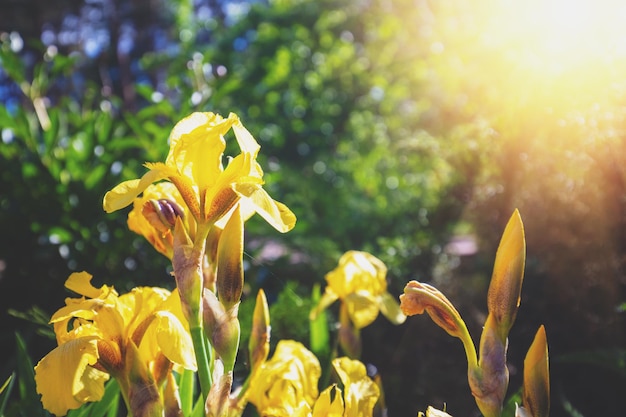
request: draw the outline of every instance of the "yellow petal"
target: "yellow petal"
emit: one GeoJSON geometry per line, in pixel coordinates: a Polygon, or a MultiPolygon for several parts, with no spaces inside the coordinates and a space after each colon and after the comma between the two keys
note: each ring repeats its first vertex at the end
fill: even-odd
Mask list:
{"type": "Polygon", "coordinates": [[[426,417],[452,417],[447,413],[443,411],[436,409],[431,406],[429,406],[426,411],[426,417]]]}
{"type": "Polygon", "coordinates": [[[350,359],[346,357],[342,357],[333,360],[333,366],[340,378],[344,386],[345,417],[358,417],[372,415],[373,409],[377,401],[380,394],[380,390],[373,380],[367,376],[365,365],[359,361],[350,359]]]}
{"type": "Polygon", "coordinates": [[[91,337],[77,339],[64,344],[53,350],[40,361],[35,368],[35,379],[37,386],[37,392],[42,395],[42,402],[45,408],[54,414],[60,416],[65,415],[69,409],[76,409],[86,402],[100,400],[104,393],[104,382],[108,380],[109,375],[90,366],[98,361],[97,338],[91,337]]]}
{"type": "Polygon", "coordinates": [[[295,225],[296,221],[296,217],[292,211],[285,205],[272,199],[267,193],[259,184],[247,183],[243,184],[235,184],[234,190],[246,199],[242,204],[248,204],[272,226],[281,233],[285,233],[291,230],[295,225]]]}
{"type": "Polygon", "coordinates": [[[332,385],[326,389],[321,393],[314,406],[313,409],[312,417],[342,417],[344,412],[344,404],[341,390],[336,385],[332,385]],[[332,402],[330,397],[334,397],[332,402]]]}
{"type": "Polygon", "coordinates": [[[237,116],[232,113],[228,118],[235,117],[236,119],[232,126],[237,141],[242,152],[250,154],[254,159],[257,156],[260,146],[247,129],[242,124],[237,116]]]}
{"type": "Polygon", "coordinates": [[[333,292],[331,288],[327,287],[318,304],[310,313],[309,318],[311,320],[315,320],[320,312],[324,310],[337,300],[338,300],[338,296],[333,292]]]}
{"type": "Polygon", "coordinates": [[[222,157],[225,147],[225,142],[223,136],[230,128],[235,119],[230,117],[226,119],[217,114],[196,112],[178,122],[170,134],[170,151],[166,160],[166,165],[176,168],[179,173],[189,178],[202,190],[212,187],[222,171],[222,157]]]}
{"type": "Polygon", "coordinates": [[[163,353],[170,361],[181,366],[186,369],[193,370],[197,370],[196,360],[193,345],[190,334],[185,328],[177,317],[168,312],[162,311],[157,314],[158,319],[154,325],[155,326],[157,342],[163,353]]]}
{"type": "Polygon", "coordinates": [[[389,293],[385,292],[379,298],[379,303],[380,309],[382,314],[394,324],[402,324],[406,320],[406,316],[402,312],[398,300],[389,293]]]}
{"type": "Polygon", "coordinates": [[[379,306],[375,298],[369,293],[365,291],[359,291],[348,295],[343,300],[347,308],[350,318],[356,329],[360,329],[369,325],[377,318],[379,311],[379,306]]]}
{"type": "Polygon", "coordinates": [[[121,183],[105,194],[103,202],[103,208],[108,213],[121,209],[131,204],[135,198],[147,188],[151,184],[162,179],[167,178],[167,172],[160,169],[151,169],[140,179],[129,180],[121,183]]]}
{"type": "Polygon", "coordinates": [[[366,252],[358,251],[348,251],[341,256],[337,267],[326,275],[326,280],[328,284],[339,297],[343,298],[352,293],[359,291],[364,291],[376,296],[386,292],[386,277],[387,269],[383,262],[374,256],[366,252]]]}
{"type": "Polygon", "coordinates": [[[105,285],[100,288],[95,288],[91,283],[92,275],[84,271],[72,273],[65,282],[65,287],[78,294],[91,298],[100,298],[104,295],[105,297],[110,288],[105,285]]]}

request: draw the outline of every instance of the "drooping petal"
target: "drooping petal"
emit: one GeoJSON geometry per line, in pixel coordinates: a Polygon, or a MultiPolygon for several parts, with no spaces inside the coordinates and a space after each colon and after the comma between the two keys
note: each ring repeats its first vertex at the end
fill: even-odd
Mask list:
{"type": "Polygon", "coordinates": [[[151,169],[140,179],[129,180],[121,183],[105,194],[103,202],[103,207],[106,212],[110,213],[123,208],[131,204],[136,197],[140,194],[151,184],[162,179],[167,178],[168,174],[167,170],[155,169],[151,169]]]}
{"type": "Polygon", "coordinates": [[[174,314],[164,311],[157,312],[157,321],[153,324],[158,345],[163,353],[170,361],[183,367],[183,368],[195,371],[197,368],[193,345],[190,334],[174,314]]]}
{"type": "Polygon", "coordinates": [[[403,314],[399,304],[398,300],[388,293],[386,292],[379,296],[379,301],[378,303],[380,307],[381,313],[394,324],[402,324],[406,319],[406,315],[403,314]]]}
{"type": "Polygon", "coordinates": [[[244,183],[240,184],[235,184],[234,189],[242,198],[242,212],[245,213],[247,205],[247,210],[252,210],[257,213],[273,227],[281,233],[285,233],[291,230],[295,225],[296,221],[296,217],[292,211],[285,205],[277,201],[273,200],[261,186],[260,184],[250,183],[244,183]]]}
{"type": "Polygon", "coordinates": [[[343,300],[347,308],[351,320],[355,327],[355,328],[360,329],[369,325],[377,318],[379,311],[379,307],[376,298],[366,291],[359,291],[347,295],[343,300]]]}
{"type": "Polygon", "coordinates": [[[100,400],[104,393],[104,382],[109,379],[109,375],[90,366],[95,364],[98,360],[97,337],[87,337],[70,341],[54,349],[40,361],[35,368],[35,379],[38,393],[42,394],[42,402],[45,408],[54,414],[60,416],[65,415],[68,410],[78,408],[86,402],[100,400]]]}

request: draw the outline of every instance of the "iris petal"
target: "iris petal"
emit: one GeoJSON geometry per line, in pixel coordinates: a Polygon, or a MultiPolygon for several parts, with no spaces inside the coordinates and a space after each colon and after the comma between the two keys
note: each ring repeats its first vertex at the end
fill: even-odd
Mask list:
{"type": "Polygon", "coordinates": [[[165,170],[155,169],[150,169],[141,179],[137,179],[125,181],[119,184],[111,190],[106,193],[103,202],[103,207],[106,212],[110,213],[123,208],[131,204],[135,198],[147,188],[151,184],[162,179],[167,178],[167,173],[165,170]]]}
{"type": "Polygon", "coordinates": [[[69,409],[75,409],[88,401],[97,401],[101,399],[104,393],[104,383],[110,376],[89,366],[94,364],[98,361],[97,338],[93,337],[86,337],[70,341],[54,349],[39,362],[35,368],[35,377],[38,393],[42,394],[42,402],[45,408],[57,416],[65,415],[69,409]]]}

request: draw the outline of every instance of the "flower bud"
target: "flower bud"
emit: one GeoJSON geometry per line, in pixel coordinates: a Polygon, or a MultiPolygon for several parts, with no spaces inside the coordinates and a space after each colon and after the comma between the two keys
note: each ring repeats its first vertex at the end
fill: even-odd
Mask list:
{"type": "Polygon", "coordinates": [[[239,302],[242,294],[244,280],[243,263],[243,220],[238,206],[232,214],[220,236],[217,251],[217,293],[220,300],[224,305],[228,309],[239,302]]]}
{"type": "Polygon", "coordinates": [[[270,327],[270,322],[269,309],[264,291],[261,288],[257,294],[255,308],[253,313],[252,328],[248,347],[252,372],[253,373],[259,368],[266,359],[269,353],[270,327]]]}
{"type": "Polygon", "coordinates": [[[238,350],[240,337],[240,326],[238,318],[238,313],[239,303],[236,303],[227,310],[221,302],[216,297],[214,293],[208,290],[204,290],[203,305],[203,315],[205,332],[211,341],[213,346],[221,359],[227,372],[232,372],[238,350]]]}
{"type": "Polygon", "coordinates": [[[524,272],[525,258],[525,239],[523,225],[519,211],[515,210],[508,222],[503,233],[496,255],[492,277],[488,292],[488,312],[494,316],[499,338],[504,342],[514,322],[519,305],[524,272]]]}
{"type": "Polygon", "coordinates": [[[449,334],[455,337],[460,337],[463,331],[467,332],[466,327],[458,312],[449,300],[437,289],[430,285],[418,282],[413,280],[406,284],[404,294],[400,296],[401,306],[402,311],[405,315],[410,316],[424,313],[428,313],[432,320],[449,334]]]}
{"type": "Polygon", "coordinates": [[[550,388],[549,375],[548,350],[545,329],[542,325],[537,332],[524,360],[523,395],[523,402],[524,408],[528,410],[533,417],[547,417],[549,413],[550,403],[550,388]]]}
{"type": "Polygon", "coordinates": [[[164,234],[170,231],[175,226],[177,216],[178,217],[184,218],[184,210],[175,202],[168,199],[152,199],[143,204],[142,213],[148,221],[155,229],[164,234]]]}

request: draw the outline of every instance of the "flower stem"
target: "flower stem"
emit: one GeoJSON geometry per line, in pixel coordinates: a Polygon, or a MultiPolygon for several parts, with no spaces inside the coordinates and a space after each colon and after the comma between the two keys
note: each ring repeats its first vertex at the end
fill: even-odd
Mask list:
{"type": "Polygon", "coordinates": [[[202,393],[205,400],[212,385],[211,365],[212,361],[212,349],[206,338],[202,326],[201,322],[194,325],[190,324],[190,330],[195,352],[196,360],[198,368],[198,374],[202,393]]]}

